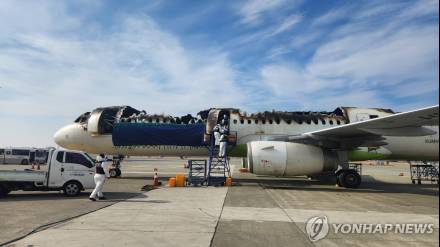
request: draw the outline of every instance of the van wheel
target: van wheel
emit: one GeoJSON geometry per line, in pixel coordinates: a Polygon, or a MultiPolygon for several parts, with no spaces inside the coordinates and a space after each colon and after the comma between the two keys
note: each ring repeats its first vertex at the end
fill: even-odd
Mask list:
{"type": "Polygon", "coordinates": [[[77,196],[80,194],[81,190],[81,184],[75,181],[68,181],[63,187],[63,191],[66,196],[70,197],[77,196]]]}
{"type": "Polygon", "coordinates": [[[24,159],[21,161],[21,165],[28,165],[29,163],[30,162],[26,159],[24,159]]]}

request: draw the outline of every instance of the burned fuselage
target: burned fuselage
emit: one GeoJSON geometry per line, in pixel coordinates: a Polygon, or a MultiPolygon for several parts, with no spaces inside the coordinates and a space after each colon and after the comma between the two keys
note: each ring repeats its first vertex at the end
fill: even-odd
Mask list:
{"type": "Polygon", "coordinates": [[[57,133],[55,140],[60,146],[92,152],[100,152],[112,148],[114,153],[121,152],[121,148],[132,155],[144,155],[146,149],[156,150],[150,155],[206,155],[206,148],[202,147],[206,144],[206,133],[210,133],[212,126],[227,117],[231,135],[234,135],[234,144],[241,145],[251,141],[268,140],[278,137],[300,135],[307,132],[334,127],[352,122],[393,114],[392,110],[378,109],[367,109],[347,107],[341,107],[332,112],[278,111],[270,111],[248,114],[234,108],[213,108],[201,111],[195,116],[189,114],[179,117],[162,114],[152,114],[145,111],[140,111],[128,106],[116,106],[99,108],[83,114],[76,119],[74,124],[69,127],[71,131],[64,130],[57,133]],[[160,140],[160,136],[167,137],[167,141],[160,140]],[[207,122],[209,118],[213,123],[207,122]]]}

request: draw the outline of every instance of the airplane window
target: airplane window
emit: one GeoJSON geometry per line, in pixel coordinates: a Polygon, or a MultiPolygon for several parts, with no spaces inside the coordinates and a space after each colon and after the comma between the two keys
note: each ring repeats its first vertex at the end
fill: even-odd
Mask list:
{"type": "Polygon", "coordinates": [[[235,119],[233,121],[234,124],[237,124],[238,121],[235,119]]]}
{"type": "Polygon", "coordinates": [[[87,112],[83,114],[78,117],[74,122],[77,123],[83,123],[87,122],[88,118],[89,118],[91,113],[89,112],[87,112]]]}
{"type": "Polygon", "coordinates": [[[311,120],[307,120],[306,123],[310,125],[311,124],[311,120]]]}
{"type": "Polygon", "coordinates": [[[61,163],[63,163],[63,160],[64,152],[58,152],[57,155],[56,160],[61,163]]]}
{"type": "Polygon", "coordinates": [[[156,123],[159,123],[160,121],[160,119],[156,119],[156,123]]]}
{"type": "Polygon", "coordinates": [[[302,125],[300,124],[303,124],[303,122],[304,121],[300,120],[299,119],[298,124],[302,125]]]}
{"type": "Polygon", "coordinates": [[[319,122],[316,118],[315,120],[312,121],[317,125],[319,122]]]}
{"type": "Polygon", "coordinates": [[[266,120],[262,120],[262,124],[266,124],[266,120]]]}
{"type": "Polygon", "coordinates": [[[338,119],[337,121],[337,125],[340,125],[341,123],[338,119]]]}
{"type": "Polygon", "coordinates": [[[64,163],[68,163],[79,164],[85,166],[89,168],[93,167],[93,166],[92,162],[87,159],[81,154],[77,153],[67,152],[66,155],[66,162],[64,163]]]}
{"type": "Polygon", "coordinates": [[[256,118],[255,123],[256,124],[258,124],[258,120],[256,118]]]}
{"type": "Polygon", "coordinates": [[[290,125],[291,124],[291,120],[287,120],[286,123],[290,125]]]}
{"type": "Polygon", "coordinates": [[[374,119],[380,117],[377,115],[370,115],[370,119],[374,119]]]}
{"type": "Polygon", "coordinates": [[[330,125],[333,125],[333,123],[334,125],[333,120],[331,120],[329,121],[330,125]]]}
{"type": "Polygon", "coordinates": [[[326,120],[321,120],[322,124],[322,125],[326,125],[326,120]]]}
{"type": "Polygon", "coordinates": [[[251,124],[251,120],[248,120],[248,124],[251,124]]]}
{"type": "Polygon", "coordinates": [[[273,120],[269,120],[269,124],[273,124],[273,120]]]}
{"type": "Polygon", "coordinates": [[[243,124],[244,124],[244,119],[240,119],[240,123],[243,124]]]}
{"type": "Polygon", "coordinates": [[[280,124],[281,121],[278,119],[275,120],[276,124],[280,124]]]}

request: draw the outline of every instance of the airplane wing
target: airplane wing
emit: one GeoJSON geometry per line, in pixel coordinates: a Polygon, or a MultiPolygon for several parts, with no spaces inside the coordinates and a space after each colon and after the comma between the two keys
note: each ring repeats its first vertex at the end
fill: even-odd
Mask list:
{"type": "Polygon", "coordinates": [[[364,146],[379,146],[386,145],[384,136],[423,136],[436,134],[436,131],[423,126],[439,126],[439,105],[435,106],[407,112],[399,113],[384,117],[357,122],[335,127],[306,133],[296,136],[288,136],[286,141],[322,146],[328,148],[349,149],[364,146]]]}

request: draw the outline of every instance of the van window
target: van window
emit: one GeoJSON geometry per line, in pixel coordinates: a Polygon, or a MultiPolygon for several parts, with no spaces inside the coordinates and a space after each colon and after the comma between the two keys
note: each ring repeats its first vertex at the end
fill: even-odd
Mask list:
{"type": "Polygon", "coordinates": [[[56,160],[61,163],[63,163],[64,152],[61,151],[57,153],[57,155],[56,160]]]}
{"type": "Polygon", "coordinates": [[[4,153],[4,149],[0,149],[0,155],[3,155],[4,153]]]}
{"type": "Polygon", "coordinates": [[[30,152],[29,150],[23,150],[13,149],[12,151],[12,155],[15,155],[28,156],[30,152]]]}
{"type": "Polygon", "coordinates": [[[75,153],[67,152],[66,155],[66,163],[70,163],[79,164],[83,165],[89,168],[93,167],[93,164],[81,154],[79,153],[75,153]]]}

